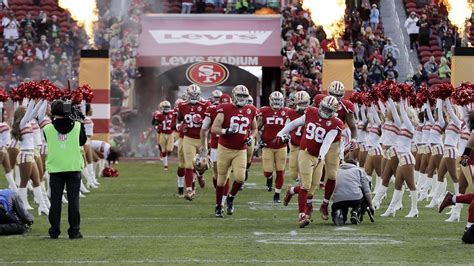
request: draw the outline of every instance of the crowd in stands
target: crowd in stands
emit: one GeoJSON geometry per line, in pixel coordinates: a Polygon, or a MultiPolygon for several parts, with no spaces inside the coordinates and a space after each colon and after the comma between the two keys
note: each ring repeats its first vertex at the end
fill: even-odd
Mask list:
{"type": "Polygon", "coordinates": [[[121,15],[111,13],[111,0],[99,2],[99,13],[100,17],[94,32],[94,43],[96,48],[101,49],[109,50],[112,65],[111,74],[111,92],[112,106],[117,106],[126,107],[128,102],[128,98],[131,87],[134,85],[134,80],[140,75],[136,65],[136,58],[138,46],[138,40],[142,29],[140,21],[145,5],[142,1],[138,0],[131,1],[128,11],[121,15]]]}
{"type": "MultiPolygon", "coordinates": [[[[462,38],[458,34],[456,28],[449,22],[447,8],[440,1],[416,0],[404,0],[405,9],[408,17],[405,23],[405,28],[410,37],[410,48],[412,53],[416,50],[420,63],[412,77],[408,80],[414,82],[416,89],[421,84],[434,85],[450,81],[451,70],[450,68],[454,47],[459,46],[466,46],[468,41],[474,44],[474,27],[468,29],[471,37],[468,38],[469,34],[462,38]]],[[[474,22],[473,16],[470,23],[474,22]]]]}
{"type": "Polygon", "coordinates": [[[291,5],[282,10],[283,21],[282,28],[283,47],[281,53],[283,57],[283,71],[282,86],[287,95],[300,90],[306,90],[312,95],[321,92],[322,76],[322,63],[325,52],[332,50],[345,51],[352,51],[354,55],[354,89],[358,91],[367,91],[374,85],[388,79],[394,80],[398,78],[397,61],[400,55],[399,49],[390,38],[385,38],[382,21],[379,9],[379,1],[363,0],[361,4],[357,9],[348,2],[344,19],[345,30],[340,39],[332,40],[327,40],[323,29],[314,25],[310,18],[308,11],[303,10],[300,5],[291,5]]]}
{"type": "Polygon", "coordinates": [[[1,25],[2,33],[0,39],[0,46],[2,44],[0,72],[0,86],[9,90],[17,85],[25,79],[49,79],[61,87],[65,87],[68,80],[77,81],[79,58],[79,51],[88,44],[84,30],[76,25],[70,18],[67,12],[59,8],[56,1],[50,0],[36,1],[35,5],[27,4],[19,0],[11,0],[8,7],[5,6],[1,12],[1,25]]]}

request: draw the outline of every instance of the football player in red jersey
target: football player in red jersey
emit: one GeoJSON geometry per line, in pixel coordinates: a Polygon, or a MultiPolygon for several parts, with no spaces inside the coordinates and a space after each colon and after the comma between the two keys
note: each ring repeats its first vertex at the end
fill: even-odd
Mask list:
{"type": "Polygon", "coordinates": [[[273,173],[276,169],[275,190],[273,200],[276,204],[280,202],[280,194],[284,181],[284,173],[286,161],[287,144],[276,141],[276,135],[284,126],[288,117],[289,108],[284,107],[284,95],[280,92],[276,91],[271,93],[269,98],[270,106],[261,107],[259,111],[258,110],[257,122],[259,130],[263,129],[261,135],[261,141],[263,142],[262,159],[264,174],[267,180],[267,190],[271,192],[273,181],[273,173]]]}
{"type": "MultiPolygon", "coordinates": [[[[333,81],[328,88],[329,95],[335,97],[339,102],[337,113],[338,118],[348,126],[344,128],[342,135],[347,135],[348,139],[350,134],[350,137],[351,148],[355,147],[357,134],[357,128],[354,116],[354,106],[352,102],[342,99],[345,93],[345,89],[343,83],[339,81],[333,81]]],[[[339,167],[340,158],[341,154],[340,149],[345,145],[340,143],[342,136],[338,136],[333,143],[328,153],[325,168],[325,190],[323,200],[320,209],[321,217],[325,220],[329,219],[328,209],[328,205],[334,190],[335,186],[337,170],[339,167]]],[[[327,96],[321,94],[315,96],[313,104],[317,107],[322,100],[327,96]]]]}
{"type": "Polygon", "coordinates": [[[175,132],[175,146],[177,146],[177,152],[178,162],[177,175],[178,191],[177,196],[181,198],[184,197],[184,184],[185,168],[184,159],[183,146],[183,142],[184,134],[182,128],[183,122],[177,123],[176,118],[177,120],[178,106],[182,103],[186,101],[182,99],[179,99],[175,101],[175,106],[173,110],[174,118],[175,119],[174,123],[176,128],[175,132]]]}
{"type": "MultiPolygon", "coordinates": [[[[289,167],[290,176],[295,180],[299,180],[298,160],[299,148],[302,136],[302,131],[305,129],[301,126],[300,126],[290,132],[290,137],[289,144],[290,148],[289,167]]],[[[290,122],[295,120],[303,115],[306,109],[310,104],[310,98],[309,94],[305,91],[297,91],[294,96],[294,104],[295,110],[291,109],[288,111],[288,115],[290,122]]]]}
{"type": "Polygon", "coordinates": [[[157,118],[161,113],[161,102],[159,105],[159,109],[153,112],[152,115],[152,124],[156,132],[156,137],[155,141],[156,143],[156,147],[158,147],[159,152],[160,160],[162,160],[162,152],[160,144],[160,127],[161,125],[157,122],[157,118]]]}
{"type": "Polygon", "coordinates": [[[304,115],[289,123],[278,133],[279,140],[284,141],[288,133],[300,126],[305,126],[302,140],[300,144],[300,153],[298,158],[299,164],[299,168],[302,181],[301,186],[289,187],[288,192],[289,196],[285,196],[285,200],[289,199],[294,192],[298,194],[299,219],[299,224],[302,228],[306,226],[310,223],[310,211],[307,207],[308,192],[315,191],[319,184],[324,164],[328,162],[328,156],[331,144],[341,136],[343,123],[336,115],[339,103],[335,97],[327,96],[320,102],[319,108],[308,107],[304,115]]]}
{"type": "MultiPolygon", "coordinates": [[[[201,141],[202,149],[200,153],[204,156],[207,156],[208,152],[208,145],[210,149],[210,159],[212,164],[213,176],[213,183],[215,189],[217,186],[217,179],[218,175],[217,170],[217,149],[218,145],[219,135],[212,133],[210,135],[210,140],[208,144],[208,135],[210,131],[212,125],[217,115],[217,108],[218,104],[231,103],[231,97],[227,94],[222,94],[221,91],[216,90],[211,93],[215,96],[220,95],[216,101],[214,97],[213,105],[209,106],[206,111],[205,116],[201,130],[201,141]]],[[[224,194],[222,202],[222,205],[224,205],[227,195],[229,188],[229,184],[228,179],[225,183],[224,194]]]]}
{"type": "Polygon", "coordinates": [[[174,139],[172,134],[175,127],[174,122],[175,124],[175,116],[172,111],[170,101],[164,101],[160,103],[161,112],[155,115],[154,119],[154,123],[158,126],[159,136],[159,144],[161,148],[161,157],[163,158],[164,170],[168,170],[168,157],[173,150],[174,139]]]}
{"type": "Polygon", "coordinates": [[[218,143],[217,154],[217,165],[218,175],[216,193],[216,201],[215,216],[223,218],[222,199],[224,192],[224,186],[229,169],[232,168],[235,178],[230,192],[226,200],[227,208],[227,214],[232,216],[234,209],[233,205],[234,199],[245,179],[245,174],[247,158],[246,146],[252,142],[257,132],[257,124],[255,119],[257,111],[254,106],[246,104],[249,96],[248,89],[242,85],[237,85],[232,92],[232,99],[233,103],[220,104],[217,109],[217,115],[212,126],[211,132],[220,135],[218,143]]]}
{"type": "MultiPolygon", "coordinates": [[[[194,175],[194,171],[193,163],[196,155],[201,146],[200,135],[200,130],[202,126],[202,122],[205,116],[205,112],[210,103],[206,101],[200,101],[201,94],[201,90],[199,86],[192,84],[187,89],[188,101],[181,103],[178,107],[177,122],[183,122],[182,128],[184,136],[183,141],[183,149],[185,169],[185,174],[186,192],[184,196],[187,200],[193,200],[195,197],[195,192],[192,186],[194,175]]],[[[201,187],[204,187],[203,177],[198,175],[198,180],[201,187]]]]}

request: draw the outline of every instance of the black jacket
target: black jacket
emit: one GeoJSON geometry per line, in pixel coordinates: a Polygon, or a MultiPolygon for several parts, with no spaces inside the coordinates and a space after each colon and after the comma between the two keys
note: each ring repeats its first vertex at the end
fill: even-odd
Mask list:
{"type": "MultiPolygon", "coordinates": [[[[70,132],[73,129],[74,125],[74,121],[68,118],[57,118],[52,121],[52,123],[54,127],[58,132],[62,134],[66,134],[70,132]]],[[[81,125],[79,141],[81,147],[82,146],[86,143],[87,139],[84,126],[82,122],[81,125]]],[[[45,135],[45,139],[46,139],[46,135],[44,134],[45,135]]]]}

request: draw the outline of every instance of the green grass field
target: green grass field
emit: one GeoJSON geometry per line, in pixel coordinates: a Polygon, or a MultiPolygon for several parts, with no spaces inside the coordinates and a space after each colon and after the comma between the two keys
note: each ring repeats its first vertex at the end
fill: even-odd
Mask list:
{"type": "MultiPolygon", "coordinates": [[[[82,263],[101,264],[105,263],[126,265],[138,263],[151,264],[275,264],[357,264],[362,263],[389,264],[473,264],[471,247],[463,244],[460,239],[465,223],[467,208],[463,207],[461,223],[445,223],[447,216],[432,209],[426,209],[420,204],[421,217],[412,219],[404,218],[409,210],[409,198],[405,193],[404,209],[398,212],[396,217],[385,218],[379,217],[381,210],[376,215],[376,224],[371,224],[368,220],[357,226],[334,227],[329,221],[320,220],[317,209],[314,214],[314,222],[306,228],[298,229],[296,220],[297,215],[295,198],[288,207],[271,202],[273,194],[265,191],[261,168],[258,164],[252,167],[248,187],[237,196],[234,215],[222,219],[214,218],[214,192],[209,171],[206,175],[207,188],[197,190],[198,196],[192,203],[174,196],[176,190],[175,165],[167,172],[163,172],[161,164],[146,162],[122,162],[117,167],[120,173],[120,178],[100,178],[101,187],[93,191],[81,200],[81,228],[85,239],[72,241],[67,238],[67,206],[63,205],[62,234],[58,240],[49,240],[47,232],[49,225],[46,216],[36,217],[32,232],[22,236],[0,237],[0,264],[14,263],[19,264],[34,263],[41,264],[58,263],[65,264],[82,263]]],[[[0,187],[5,187],[6,183],[1,174],[0,187]]],[[[386,209],[389,200],[385,199],[382,211],[386,209]]]]}

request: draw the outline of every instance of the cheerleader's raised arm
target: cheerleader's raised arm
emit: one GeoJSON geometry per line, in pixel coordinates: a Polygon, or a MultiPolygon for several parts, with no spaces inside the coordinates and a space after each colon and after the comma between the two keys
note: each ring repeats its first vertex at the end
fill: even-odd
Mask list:
{"type": "Polygon", "coordinates": [[[441,99],[437,99],[436,103],[436,107],[438,116],[438,123],[441,128],[444,128],[446,124],[443,113],[443,100],[441,99]]]}
{"type": "Polygon", "coordinates": [[[445,102],[446,107],[450,118],[453,123],[454,123],[456,127],[461,128],[462,124],[462,122],[459,118],[454,111],[451,101],[448,99],[446,99],[445,102]]]}
{"type": "Polygon", "coordinates": [[[406,99],[402,99],[402,100],[400,103],[400,112],[402,120],[403,126],[408,130],[411,132],[414,132],[415,128],[410,119],[407,112],[407,106],[406,99]]]}
{"type": "Polygon", "coordinates": [[[372,113],[374,126],[379,126],[381,125],[381,121],[379,116],[378,116],[377,112],[373,103],[371,103],[370,110],[369,108],[371,115],[372,113]]]}
{"type": "Polygon", "coordinates": [[[425,103],[426,108],[425,109],[427,113],[429,123],[433,125],[435,122],[434,118],[431,111],[431,106],[428,100],[427,103],[425,103]]]}
{"type": "Polygon", "coordinates": [[[398,114],[397,109],[394,102],[390,97],[388,100],[388,105],[390,110],[392,114],[393,119],[396,126],[399,128],[402,126],[402,123],[399,115],[398,114]]]}

